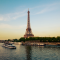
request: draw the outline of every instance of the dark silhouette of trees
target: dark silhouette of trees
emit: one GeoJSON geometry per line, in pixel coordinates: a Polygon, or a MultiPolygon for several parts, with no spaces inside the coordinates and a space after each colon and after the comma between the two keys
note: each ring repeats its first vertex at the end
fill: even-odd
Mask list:
{"type": "Polygon", "coordinates": [[[13,42],[19,42],[19,40],[17,39],[13,39],[13,42]]]}
{"type": "Polygon", "coordinates": [[[40,42],[60,42],[60,37],[33,37],[25,38],[23,37],[19,39],[20,43],[22,41],[26,42],[24,41],[31,41],[36,40],[40,40],[40,42]]]}
{"type": "MultiPolygon", "coordinates": [[[[60,42],[60,37],[32,37],[26,38],[22,37],[18,40],[19,39],[13,39],[13,42],[19,42],[24,41],[22,42],[29,41],[40,40],[40,42],[60,42]]],[[[10,41],[10,39],[7,40],[10,41]]]]}

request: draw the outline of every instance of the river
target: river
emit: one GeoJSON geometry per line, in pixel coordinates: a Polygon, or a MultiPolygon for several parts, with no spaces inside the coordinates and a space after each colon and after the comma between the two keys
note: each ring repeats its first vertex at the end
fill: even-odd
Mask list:
{"type": "Polygon", "coordinates": [[[19,45],[15,45],[16,47],[16,49],[11,49],[2,47],[3,43],[0,43],[0,60],[60,60],[60,48],[56,47],[47,47],[33,46],[27,46],[19,45]]]}

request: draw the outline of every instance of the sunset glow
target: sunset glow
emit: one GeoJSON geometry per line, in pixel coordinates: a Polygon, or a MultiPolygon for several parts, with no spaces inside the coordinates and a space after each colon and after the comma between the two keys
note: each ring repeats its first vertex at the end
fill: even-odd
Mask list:
{"type": "Polygon", "coordinates": [[[0,40],[11,39],[15,39],[15,38],[19,39],[19,38],[24,36],[27,26],[27,12],[29,7],[30,15],[30,22],[32,31],[34,35],[34,36],[43,37],[53,37],[60,36],[60,0],[37,0],[39,1],[35,0],[0,0],[0,40]]]}

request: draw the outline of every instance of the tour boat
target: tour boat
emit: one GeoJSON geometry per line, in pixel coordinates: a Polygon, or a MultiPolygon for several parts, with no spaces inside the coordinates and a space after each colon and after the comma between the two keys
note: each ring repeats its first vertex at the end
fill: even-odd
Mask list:
{"type": "Polygon", "coordinates": [[[12,49],[16,49],[16,48],[14,45],[10,44],[3,44],[3,48],[4,47],[12,49]]]}
{"type": "Polygon", "coordinates": [[[36,45],[40,46],[45,46],[47,44],[42,43],[40,43],[36,45]]]}

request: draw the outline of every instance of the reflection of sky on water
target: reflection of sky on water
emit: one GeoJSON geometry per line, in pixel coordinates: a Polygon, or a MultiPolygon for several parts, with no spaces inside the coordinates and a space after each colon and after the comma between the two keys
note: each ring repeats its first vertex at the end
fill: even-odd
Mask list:
{"type": "Polygon", "coordinates": [[[36,47],[32,48],[32,53],[33,51],[32,56],[32,60],[35,60],[33,59],[38,60],[38,59],[45,60],[59,60],[60,59],[60,55],[59,57],[60,53],[59,55],[60,51],[59,52],[60,49],[58,48],[53,48],[49,47],[51,48],[43,47],[41,47],[37,48],[39,47],[36,47]]]}
{"type": "Polygon", "coordinates": [[[0,59],[3,60],[60,60],[60,48],[54,47],[47,47],[33,46],[28,46],[16,45],[16,49],[10,49],[2,47],[2,43],[0,43],[0,59]]]}

